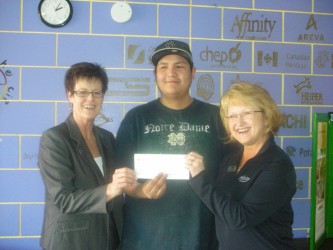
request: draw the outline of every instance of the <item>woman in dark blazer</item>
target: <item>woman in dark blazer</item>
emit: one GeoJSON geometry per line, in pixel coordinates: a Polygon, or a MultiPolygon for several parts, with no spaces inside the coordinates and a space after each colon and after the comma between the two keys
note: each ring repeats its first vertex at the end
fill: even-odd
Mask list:
{"type": "Polygon", "coordinates": [[[44,223],[41,241],[41,246],[45,249],[78,250],[89,249],[117,249],[120,239],[120,234],[122,230],[122,194],[125,188],[131,187],[136,179],[134,171],[128,168],[114,169],[115,155],[115,139],[112,133],[94,125],[94,121],[101,109],[104,97],[108,84],[108,78],[103,68],[96,64],[88,63],[79,63],[72,66],[67,72],[65,78],[65,88],[71,107],[71,112],[66,121],[44,132],[40,142],[39,165],[46,190],[44,223]]]}

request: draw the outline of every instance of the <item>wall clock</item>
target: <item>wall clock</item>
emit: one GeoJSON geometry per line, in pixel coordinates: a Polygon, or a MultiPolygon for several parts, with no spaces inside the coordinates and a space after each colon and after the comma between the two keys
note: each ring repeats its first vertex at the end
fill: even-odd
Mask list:
{"type": "Polygon", "coordinates": [[[50,27],[56,28],[61,27],[65,25],[71,20],[73,13],[73,9],[72,5],[69,0],[41,0],[38,7],[38,11],[40,16],[43,23],[50,27]]]}

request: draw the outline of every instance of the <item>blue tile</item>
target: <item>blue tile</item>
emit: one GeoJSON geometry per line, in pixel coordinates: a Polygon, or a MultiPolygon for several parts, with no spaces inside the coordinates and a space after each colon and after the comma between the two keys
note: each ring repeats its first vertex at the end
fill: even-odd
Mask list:
{"type": "Polygon", "coordinates": [[[296,167],[310,167],[312,164],[311,159],[312,161],[312,142],[311,138],[284,138],[283,141],[283,148],[285,151],[289,156],[293,162],[295,166],[296,167]]]}
{"type": "Polygon", "coordinates": [[[223,0],[219,1],[213,0],[192,0],[192,4],[197,5],[201,5],[217,7],[221,6],[222,7],[244,7],[251,8],[252,6],[252,0],[223,0]]]}
{"type": "MultiPolygon", "coordinates": [[[[3,236],[18,236],[19,234],[19,205],[1,204],[0,207],[0,235],[3,236]]],[[[4,249],[2,248],[0,247],[0,249],[4,249]]],[[[1,247],[1,242],[0,245],[1,247]]]]}
{"type": "Polygon", "coordinates": [[[221,30],[222,32],[222,21],[221,14],[222,10],[218,8],[199,8],[193,7],[192,10],[192,19],[191,17],[192,23],[191,27],[192,29],[192,37],[195,38],[213,38],[217,39],[222,37],[221,30]]]}
{"type": "Polygon", "coordinates": [[[312,114],[317,113],[324,113],[333,112],[333,107],[318,107],[314,106],[312,109],[312,114]]]}
{"type": "Polygon", "coordinates": [[[294,237],[295,239],[300,238],[309,238],[309,232],[310,228],[306,229],[308,230],[302,229],[297,229],[293,230],[294,237]]]}
{"type": "Polygon", "coordinates": [[[3,103],[0,103],[1,117],[0,129],[1,133],[10,134],[41,134],[44,130],[48,128],[54,124],[54,104],[50,103],[24,102],[12,102],[7,105],[3,103]]]}
{"type": "Polygon", "coordinates": [[[265,0],[256,0],[255,3],[255,8],[262,9],[281,10],[287,10],[302,11],[306,11],[310,12],[312,9],[312,0],[292,0],[294,1],[286,0],[271,0],[269,1],[265,0]]]}
{"type": "Polygon", "coordinates": [[[309,199],[310,197],[311,192],[310,191],[311,186],[309,181],[310,177],[311,168],[310,167],[308,168],[296,168],[296,178],[297,176],[296,182],[296,186],[297,188],[296,193],[294,196],[294,198],[300,198],[309,199]]]}
{"type": "Polygon", "coordinates": [[[108,75],[109,82],[108,89],[105,96],[104,101],[120,102],[146,102],[152,100],[155,96],[156,89],[155,78],[152,71],[132,70],[128,71],[120,70],[115,70],[113,71],[107,71],[108,75]]]}
{"type": "Polygon", "coordinates": [[[254,43],[254,68],[255,72],[269,72],[292,73],[303,73],[310,74],[311,70],[311,49],[310,45],[283,44],[273,43],[254,43]]]}
{"type": "Polygon", "coordinates": [[[7,60],[9,65],[22,65],[37,66],[55,65],[56,39],[55,35],[51,34],[38,34],[16,33],[0,33],[0,39],[1,43],[0,50],[0,55],[7,60]]]}
{"type": "Polygon", "coordinates": [[[310,216],[311,200],[307,199],[293,199],[292,201],[292,205],[294,213],[294,219],[293,228],[310,228],[310,216]]]}
{"type": "Polygon", "coordinates": [[[22,89],[21,91],[22,95],[22,99],[29,100],[67,100],[64,84],[64,76],[67,69],[59,68],[23,68],[22,71],[22,89]]]}
{"type": "Polygon", "coordinates": [[[314,0],[314,11],[317,12],[329,13],[333,13],[333,7],[332,0],[314,0]]]}
{"type": "Polygon", "coordinates": [[[21,168],[38,168],[38,154],[39,148],[40,136],[22,136],[21,139],[21,168]]]}
{"type": "Polygon", "coordinates": [[[282,106],[280,109],[284,117],[284,119],[283,124],[278,133],[279,136],[310,136],[310,108],[308,107],[294,107],[282,106]]]}
{"type": "Polygon", "coordinates": [[[22,204],[21,217],[21,222],[22,226],[21,231],[22,236],[37,236],[41,235],[43,221],[44,211],[44,205],[42,204],[24,204],[23,206],[22,204]]]}
{"type": "Polygon", "coordinates": [[[59,35],[58,40],[58,64],[62,66],[70,66],[76,63],[84,61],[100,63],[104,67],[116,67],[120,68],[124,67],[123,58],[123,38],[119,37],[100,36],[78,35],[59,35]]]}
{"type": "Polygon", "coordinates": [[[225,9],[223,13],[223,38],[226,39],[254,40],[265,41],[282,41],[282,14],[277,12],[240,10],[232,9],[225,9]]]}
{"type": "Polygon", "coordinates": [[[132,11],[132,15],[130,20],[126,22],[122,23],[118,23],[113,20],[111,16],[111,11],[112,3],[94,2],[93,7],[92,19],[93,19],[92,25],[92,29],[93,33],[100,34],[106,34],[133,35],[156,35],[157,30],[156,23],[157,10],[155,5],[146,5],[130,4],[132,11]]]}
{"type": "Polygon", "coordinates": [[[1,4],[0,13],[1,19],[0,26],[0,30],[17,30],[17,32],[20,28],[20,0],[12,0],[10,1],[2,1],[1,4]]]}
{"type": "Polygon", "coordinates": [[[12,170],[8,171],[3,169],[0,173],[0,202],[44,202],[44,185],[41,178],[40,172],[37,170],[12,170]],[[12,190],[9,193],[8,190],[12,190]]]}
{"type": "Polygon", "coordinates": [[[137,106],[144,104],[142,103],[135,103],[131,104],[125,104],[123,105],[122,116],[124,117],[128,111],[129,111],[137,106]]]}
{"type": "Polygon", "coordinates": [[[252,58],[251,47],[251,43],[247,42],[240,42],[218,41],[206,41],[192,40],[192,51],[194,63],[197,68],[201,70],[226,71],[251,71],[251,64],[252,58]]]}
{"type": "Polygon", "coordinates": [[[171,36],[188,37],[189,35],[189,20],[190,22],[189,13],[189,7],[177,6],[160,6],[159,8],[158,23],[159,24],[158,29],[158,35],[161,36],[171,36]]]}
{"type": "Polygon", "coordinates": [[[290,13],[286,12],[284,16],[286,17],[284,21],[285,25],[284,32],[284,37],[286,42],[316,43],[325,44],[333,44],[333,35],[330,29],[331,25],[333,22],[333,16],[315,14],[308,14],[290,13]]]}
{"type": "Polygon", "coordinates": [[[18,159],[19,145],[19,141],[18,136],[0,136],[0,168],[18,168],[19,166],[18,159]]]}
{"type": "Polygon", "coordinates": [[[0,249],[7,250],[40,250],[42,249],[39,245],[40,238],[0,238],[0,249]]]}
{"type": "Polygon", "coordinates": [[[68,116],[70,113],[69,108],[70,110],[70,105],[68,101],[64,102],[58,102],[56,105],[56,118],[55,125],[57,125],[65,121],[68,116]]]}
{"type": "Polygon", "coordinates": [[[273,74],[261,74],[255,73],[257,74],[229,73],[224,73],[223,76],[223,89],[222,93],[223,93],[228,89],[231,84],[239,82],[239,81],[244,82],[253,83],[261,86],[267,90],[269,92],[273,99],[277,104],[281,104],[282,95],[281,94],[282,90],[280,89],[282,88],[281,83],[281,75],[273,74]]]}
{"type": "Polygon", "coordinates": [[[315,105],[333,105],[333,94],[332,81],[332,77],[327,76],[303,76],[285,75],[285,86],[284,90],[285,104],[292,104],[315,105]]]}

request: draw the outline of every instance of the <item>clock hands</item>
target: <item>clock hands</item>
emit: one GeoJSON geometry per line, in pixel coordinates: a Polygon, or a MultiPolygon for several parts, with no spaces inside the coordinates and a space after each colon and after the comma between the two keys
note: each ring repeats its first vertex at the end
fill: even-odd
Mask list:
{"type": "Polygon", "coordinates": [[[40,2],[38,6],[38,11],[40,16],[43,23],[50,27],[55,28],[63,27],[65,25],[71,20],[73,13],[73,8],[71,3],[70,0],[40,0],[40,2]]]}
{"type": "Polygon", "coordinates": [[[60,8],[60,4],[62,3],[59,3],[57,7],[56,6],[55,11],[61,10],[63,7],[61,6],[60,8]]]}

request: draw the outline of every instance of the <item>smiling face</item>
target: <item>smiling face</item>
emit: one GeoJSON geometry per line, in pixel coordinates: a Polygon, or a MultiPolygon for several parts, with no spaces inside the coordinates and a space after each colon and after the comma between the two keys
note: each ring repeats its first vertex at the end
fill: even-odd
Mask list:
{"type": "MultiPolygon", "coordinates": [[[[102,106],[104,94],[100,97],[93,97],[92,92],[86,97],[81,97],[74,93],[67,92],[68,99],[71,104],[72,102],[73,108],[73,116],[76,122],[79,123],[93,122],[96,117],[100,112],[102,106]]],[[[77,80],[77,81],[74,87],[74,92],[79,91],[97,92],[102,91],[102,83],[98,80],[89,80],[86,78],[81,78],[77,80]]]]}
{"type": "Polygon", "coordinates": [[[236,103],[230,103],[227,114],[228,120],[228,125],[230,130],[231,136],[245,147],[251,147],[260,149],[267,139],[267,127],[268,123],[263,112],[255,106],[247,105],[238,102],[236,103]]]}
{"type": "Polygon", "coordinates": [[[195,68],[192,68],[187,60],[181,56],[172,54],[170,54],[160,59],[156,67],[156,78],[157,84],[162,96],[161,98],[170,99],[180,99],[184,98],[189,97],[189,91],[191,83],[194,78],[195,72],[195,68]]]}

